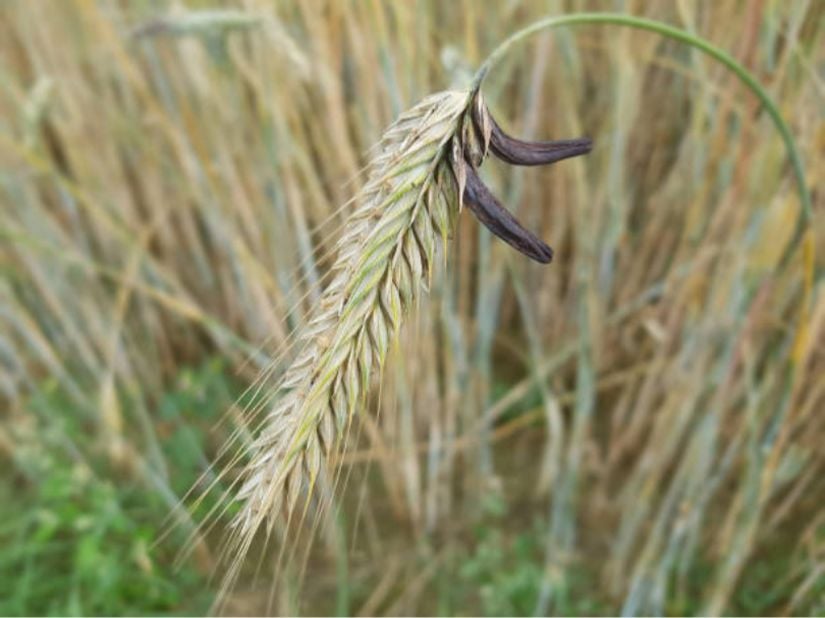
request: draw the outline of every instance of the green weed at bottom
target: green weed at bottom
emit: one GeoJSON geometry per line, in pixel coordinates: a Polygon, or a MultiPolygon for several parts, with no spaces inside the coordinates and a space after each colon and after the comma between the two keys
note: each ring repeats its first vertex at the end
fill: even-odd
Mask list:
{"type": "MultiPolygon", "coordinates": [[[[188,564],[178,569],[172,564],[181,539],[176,535],[158,547],[152,546],[163,531],[170,509],[169,500],[143,479],[112,469],[89,427],[89,410],[76,409],[59,390],[46,383],[31,395],[22,415],[28,428],[0,479],[0,575],[0,615],[78,615],[181,614],[202,615],[208,611],[214,595],[207,581],[210,574],[188,564]]],[[[166,471],[152,473],[159,478],[168,475],[173,493],[180,496],[204,468],[208,429],[233,401],[234,389],[219,363],[207,363],[197,368],[183,370],[173,386],[159,400],[155,431],[166,471]]],[[[128,398],[120,393],[128,414],[128,398]]]]}
{"type": "MultiPolygon", "coordinates": [[[[472,538],[454,553],[452,574],[445,574],[451,581],[448,587],[453,607],[464,613],[471,608],[486,616],[513,616],[534,614],[544,580],[548,576],[544,563],[544,544],[547,537],[547,527],[536,508],[533,524],[513,531],[508,523],[514,518],[506,503],[499,496],[491,496],[483,502],[484,516],[476,526],[472,538]]],[[[598,589],[594,575],[582,566],[573,565],[565,576],[569,589],[568,601],[555,612],[561,615],[598,615],[610,613],[610,608],[602,602],[594,591],[598,589]]]]}
{"type": "MultiPolygon", "coordinates": [[[[110,482],[93,477],[81,467],[55,465],[44,480],[21,497],[18,491],[12,500],[8,486],[4,486],[2,517],[7,524],[0,533],[1,542],[7,548],[0,559],[0,615],[83,615],[182,612],[200,613],[208,608],[209,599],[204,595],[201,576],[189,568],[175,572],[168,566],[151,558],[148,550],[157,533],[157,528],[132,511],[140,512],[142,496],[120,491],[110,482]]],[[[162,520],[162,513],[156,512],[157,521],[162,520]]]]}

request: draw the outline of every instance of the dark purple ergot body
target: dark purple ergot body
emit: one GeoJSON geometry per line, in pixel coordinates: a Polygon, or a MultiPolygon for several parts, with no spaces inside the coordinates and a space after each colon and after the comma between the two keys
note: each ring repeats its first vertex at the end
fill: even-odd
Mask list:
{"type": "Polygon", "coordinates": [[[480,222],[499,238],[523,254],[541,263],[548,263],[552,261],[553,253],[552,249],[534,234],[523,227],[508,210],[506,210],[483,183],[473,168],[468,165],[464,199],[465,203],[480,222]]]}
{"type": "MultiPolygon", "coordinates": [[[[464,202],[480,222],[499,238],[523,254],[540,263],[552,262],[553,250],[534,234],[523,227],[501,204],[482,182],[470,157],[466,156],[467,165],[466,182],[463,197],[464,202]]],[[[489,150],[498,158],[512,165],[530,166],[545,165],[588,153],[592,148],[592,140],[586,138],[552,141],[523,141],[507,135],[494,120],[486,108],[479,105],[473,107],[472,120],[477,134],[483,142],[484,126],[489,126],[489,150]],[[487,118],[481,117],[482,112],[487,118]]]]}

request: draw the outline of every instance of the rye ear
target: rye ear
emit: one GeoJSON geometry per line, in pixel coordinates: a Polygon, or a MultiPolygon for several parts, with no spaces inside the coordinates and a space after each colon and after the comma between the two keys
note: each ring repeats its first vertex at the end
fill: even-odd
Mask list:
{"type": "Polygon", "coordinates": [[[225,547],[230,562],[222,589],[229,590],[240,572],[241,565],[262,529],[266,539],[279,524],[302,519],[314,497],[323,505],[322,492],[333,484],[329,459],[338,449],[355,415],[364,408],[373,376],[380,376],[389,346],[400,328],[403,317],[428,285],[436,258],[454,227],[466,165],[461,154],[461,131],[470,97],[467,91],[449,91],[430,96],[405,113],[386,131],[370,165],[369,180],[338,242],[330,281],[297,341],[298,355],[272,392],[273,403],[260,422],[260,430],[250,447],[234,459],[248,459],[233,485],[236,508],[225,547]]]}

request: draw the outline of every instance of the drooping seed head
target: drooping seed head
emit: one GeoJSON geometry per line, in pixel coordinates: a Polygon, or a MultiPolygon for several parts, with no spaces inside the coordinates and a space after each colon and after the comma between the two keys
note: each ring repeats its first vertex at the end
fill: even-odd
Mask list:
{"type": "Polygon", "coordinates": [[[327,472],[327,458],[345,434],[355,414],[363,408],[373,376],[380,374],[390,343],[399,330],[404,315],[430,281],[437,253],[444,247],[465,201],[483,224],[510,245],[539,262],[550,262],[553,250],[521,226],[484,185],[475,171],[489,152],[513,164],[536,165],[589,151],[589,139],[565,142],[523,142],[507,136],[491,117],[479,93],[451,91],[432,95],[402,115],[386,130],[370,168],[368,181],[336,247],[338,253],[330,274],[331,280],[298,339],[297,356],[276,387],[275,402],[263,420],[261,430],[251,446],[235,499],[242,504],[232,523],[228,549],[234,557],[225,584],[230,585],[257,532],[264,527],[268,535],[279,520],[291,517],[299,503],[305,504],[327,472]]]}
{"type": "Polygon", "coordinates": [[[465,175],[460,139],[469,97],[468,92],[446,92],[430,96],[404,114],[384,133],[378,154],[370,165],[369,180],[337,246],[337,257],[332,269],[331,280],[299,339],[298,356],[279,382],[275,401],[252,448],[236,498],[242,505],[232,524],[232,542],[236,554],[245,554],[255,533],[265,524],[268,530],[310,495],[320,476],[325,474],[327,457],[347,430],[353,415],[363,407],[372,377],[382,368],[389,345],[401,325],[402,317],[430,279],[437,253],[451,233],[460,207],[465,175]]]}

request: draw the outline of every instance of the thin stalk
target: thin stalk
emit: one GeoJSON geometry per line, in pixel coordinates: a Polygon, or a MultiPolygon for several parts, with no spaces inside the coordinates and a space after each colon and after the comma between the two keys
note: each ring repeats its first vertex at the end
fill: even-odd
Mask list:
{"type": "MultiPolygon", "coordinates": [[[[813,216],[812,199],[806,183],[803,161],[794,138],[772,97],[750,72],[728,53],[702,38],[683,30],[659,21],[627,15],[610,13],[576,13],[567,15],[548,17],[535,22],[511,35],[495,48],[476,73],[472,88],[474,92],[481,88],[483,81],[489,72],[512,47],[530,36],[543,30],[566,26],[591,25],[598,24],[624,26],[653,32],[681,42],[696,48],[718,61],[735,74],[760,101],[783,139],[793,171],[802,207],[793,236],[780,262],[780,268],[784,268],[812,221],[813,216]]],[[[811,254],[806,256],[806,264],[813,264],[813,243],[811,238],[806,244],[811,254]]],[[[812,294],[806,294],[810,302],[812,294]]]]}

